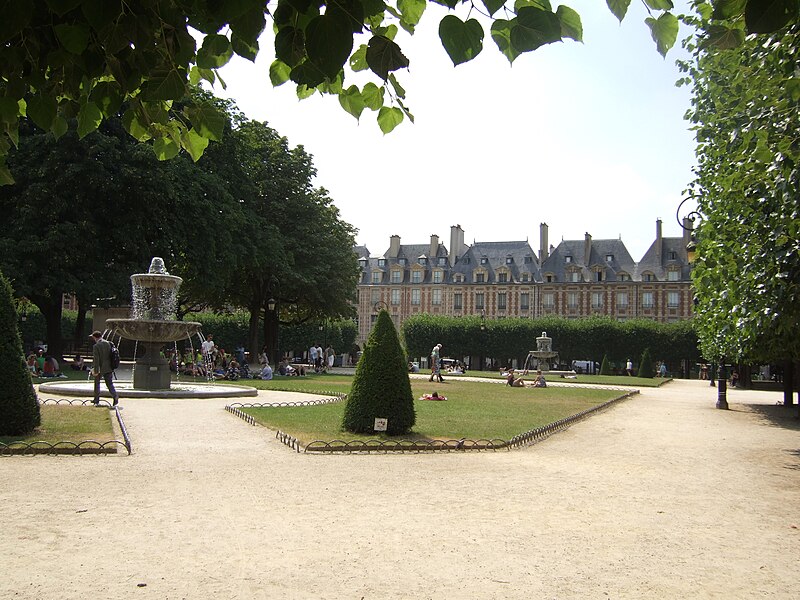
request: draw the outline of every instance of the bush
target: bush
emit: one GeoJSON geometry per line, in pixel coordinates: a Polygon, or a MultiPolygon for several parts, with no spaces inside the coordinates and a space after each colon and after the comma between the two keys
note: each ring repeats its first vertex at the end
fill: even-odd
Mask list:
{"type": "Polygon", "coordinates": [[[343,420],[343,429],[356,433],[373,433],[375,418],[388,418],[387,435],[398,435],[408,433],[415,423],[414,399],[407,371],[406,355],[400,343],[397,332],[387,311],[383,310],[379,314],[365,347],[357,367],[345,408],[343,420]]]}
{"type": "Polygon", "coordinates": [[[601,364],[600,375],[612,375],[612,370],[608,360],[608,356],[604,355],[601,364]]]}
{"type": "Polygon", "coordinates": [[[652,378],[655,376],[654,365],[651,356],[649,348],[645,348],[641,358],[637,375],[643,378],[652,378]]]}
{"type": "Polygon", "coordinates": [[[40,410],[37,397],[32,385],[29,371],[27,367],[17,324],[18,316],[13,304],[11,284],[0,272],[0,364],[4,365],[4,380],[0,390],[0,435],[23,435],[31,432],[41,423],[40,410]]]}

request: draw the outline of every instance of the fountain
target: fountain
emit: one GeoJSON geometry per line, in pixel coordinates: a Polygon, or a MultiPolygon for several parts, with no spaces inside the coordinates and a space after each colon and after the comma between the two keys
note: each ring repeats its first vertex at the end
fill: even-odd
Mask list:
{"type": "Polygon", "coordinates": [[[537,363],[536,368],[544,373],[549,372],[551,359],[558,357],[558,353],[552,350],[552,338],[548,337],[546,332],[542,332],[541,336],[536,338],[537,350],[533,350],[529,351],[529,359],[534,358],[537,363]]]}
{"type": "Polygon", "coordinates": [[[132,291],[131,319],[107,319],[106,325],[111,335],[115,335],[138,342],[138,346],[144,346],[144,355],[136,358],[133,374],[133,389],[165,390],[170,388],[171,378],[168,361],[160,352],[162,346],[167,343],[189,338],[200,331],[201,323],[176,321],[177,293],[183,279],[167,272],[163,260],[156,256],[151,262],[148,272],[131,275],[132,291]]]}

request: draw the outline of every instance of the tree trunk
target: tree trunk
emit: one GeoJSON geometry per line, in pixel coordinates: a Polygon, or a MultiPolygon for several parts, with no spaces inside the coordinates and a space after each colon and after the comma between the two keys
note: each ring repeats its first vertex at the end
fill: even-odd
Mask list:
{"type": "Polygon", "coordinates": [[[84,332],[86,320],[86,314],[87,310],[86,305],[80,298],[78,301],[78,308],[77,315],[73,337],[73,343],[76,349],[82,346],[86,342],[86,338],[84,336],[84,332]]]}
{"type": "Polygon", "coordinates": [[[787,360],[784,365],[783,383],[784,385],[784,406],[789,407],[793,405],[793,396],[795,384],[794,362],[790,360],[787,360]]]}
{"type": "Polygon", "coordinates": [[[264,307],[264,325],[263,329],[264,337],[264,344],[267,349],[267,354],[271,365],[275,366],[279,361],[278,330],[278,306],[276,305],[274,310],[271,312],[267,306],[264,307]]]}
{"type": "Polygon", "coordinates": [[[48,346],[47,354],[56,358],[59,362],[63,362],[63,342],[61,329],[62,307],[62,294],[58,292],[54,292],[49,296],[32,296],[30,299],[39,309],[45,320],[46,326],[46,342],[48,346]]]}
{"type": "Polygon", "coordinates": [[[258,344],[259,323],[261,308],[259,304],[249,306],[248,344],[248,349],[250,353],[251,360],[256,359],[260,351],[258,344]]]}

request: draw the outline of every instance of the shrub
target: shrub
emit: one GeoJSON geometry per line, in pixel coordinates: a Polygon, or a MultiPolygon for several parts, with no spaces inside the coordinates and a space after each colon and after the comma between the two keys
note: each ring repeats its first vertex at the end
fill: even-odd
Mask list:
{"type": "Polygon", "coordinates": [[[610,365],[608,359],[607,355],[604,355],[601,364],[600,375],[612,375],[612,370],[610,365]]]}
{"type": "Polygon", "coordinates": [[[649,348],[645,348],[640,360],[639,368],[637,373],[638,377],[649,378],[653,378],[655,374],[654,369],[654,365],[651,356],[649,348]]]}
{"type": "Polygon", "coordinates": [[[11,284],[0,272],[0,364],[4,365],[4,380],[0,390],[0,435],[22,435],[32,432],[41,422],[40,411],[37,397],[32,385],[29,371],[27,367],[17,324],[18,316],[13,304],[11,284]]]}
{"type": "Polygon", "coordinates": [[[396,329],[387,311],[383,310],[379,314],[359,361],[345,408],[343,420],[343,428],[354,433],[373,433],[375,418],[388,418],[387,435],[398,435],[408,433],[415,423],[414,400],[408,375],[405,352],[400,343],[396,329]]]}

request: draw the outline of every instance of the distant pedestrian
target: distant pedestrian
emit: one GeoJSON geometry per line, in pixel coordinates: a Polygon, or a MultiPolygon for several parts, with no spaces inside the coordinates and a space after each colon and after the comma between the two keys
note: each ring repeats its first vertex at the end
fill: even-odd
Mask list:
{"type": "Polygon", "coordinates": [[[429,381],[434,381],[435,377],[439,382],[443,382],[444,380],[441,374],[440,355],[442,344],[437,344],[432,349],[430,358],[431,360],[431,376],[429,381]]]}
{"type": "Polygon", "coordinates": [[[631,359],[629,358],[626,363],[626,371],[628,376],[633,376],[633,364],[631,359]]]}
{"type": "Polygon", "coordinates": [[[94,398],[92,402],[95,406],[99,406],[100,390],[100,377],[104,379],[107,388],[113,399],[113,406],[118,406],[118,394],[114,386],[113,379],[113,372],[111,352],[111,345],[107,340],[103,339],[100,331],[95,331],[90,335],[94,341],[92,375],[94,379],[94,398]]]}

